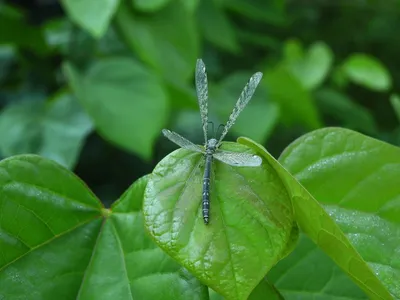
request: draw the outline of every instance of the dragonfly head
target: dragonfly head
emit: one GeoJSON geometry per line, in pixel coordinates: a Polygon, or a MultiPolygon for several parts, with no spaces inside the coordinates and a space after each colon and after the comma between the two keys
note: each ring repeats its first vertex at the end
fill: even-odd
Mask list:
{"type": "Polygon", "coordinates": [[[216,150],[218,141],[214,138],[212,138],[208,140],[207,143],[207,150],[211,150],[212,151],[216,150]]]}

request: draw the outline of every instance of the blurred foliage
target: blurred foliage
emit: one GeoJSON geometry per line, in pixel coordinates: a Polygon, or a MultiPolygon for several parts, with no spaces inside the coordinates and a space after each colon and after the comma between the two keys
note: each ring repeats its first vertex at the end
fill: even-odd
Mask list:
{"type": "Polygon", "coordinates": [[[193,83],[193,72],[196,58],[203,57],[209,72],[211,118],[216,125],[224,123],[248,76],[258,69],[264,73],[262,85],[230,134],[248,136],[265,145],[276,156],[291,140],[310,130],[328,126],[343,126],[395,144],[399,143],[396,97],[391,95],[399,90],[399,60],[396,49],[399,38],[394,28],[399,25],[399,7],[396,1],[338,2],[315,1],[313,5],[303,1],[233,1],[213,0],[206,1],[160,0],[146,1],[134,0],[36,1],[0,1],[0,98],[3,109],[0,122],[3,134],[0,150],[3,157],[21,153],[39,153],[76,170],[91,186],[94,175],[88,170],[102,162],[109,163],[126,181],[113,182],[114,174],[106,172],[93,183],[95,190],[99,185],[108,185],[117,196],[132,180],[144,174],[173,147],[165,140],[159,141],[160,129],[168,127],[188,134],[191,139],[202,144],[193,83]],[[51,110],[47,102],[61,102],[60,93],[73,93],[76,98],[69,102],[78,102],[93,123],[96,131],[85,143],[89,125],[78,125],[71,109],[58,125],[46,121],[51,110]],[[63,133],[61,123],[65,123],[65,131],[74,126],[75,134],[63,133]],[[64,147],[57,147],[57,136],[63,136],[64,147]],[[54,133],[53,139],[44,132],[46,127],[54,133]]]}
{"type": "MultiPolygon", "coordinates": [[[[264,76],[254,98],[231,130],[229,140],[239,136],[248,136],[266,147],[276,158],[291,141],[311,130],[331,126],[345,127],[396,145],[400,145],[400,59],[399,52],[400,4],[398,0],[334,1],[226,0],[0,0],[0,158],[23,153],[39,154],[74,170],[107,205],[121,194],[136,179],[150,172],[159,161],[176,146],[161,137],[161,128],[170,128],[198,143],[203,143],[193,78],[196,58],[203,58],[207,67],[210,91],[210,118],[217,127],[225,122],[243,86],[253,72],[262,71],[264,76]]],[[[346,281],[350,296],[362,298],[359,291],[346,281]]],[[[287,277],[276,285],[286,291],[287,277]]],[[[343,282],[342,273],[335,273],[337,282],[343,282]]],[[[308,243],[302,239],[302,247],[308,251],[308,243]]],[[[278,281],[279,276],[273,273],[270,277],[278,281]]]]}

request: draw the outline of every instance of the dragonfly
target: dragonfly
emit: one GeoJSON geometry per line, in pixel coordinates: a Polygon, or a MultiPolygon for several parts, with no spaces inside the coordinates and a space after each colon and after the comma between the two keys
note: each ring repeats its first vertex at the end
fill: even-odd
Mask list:
{"type": "Polygon", "coordinates": [[[197,59],[195,74],[195,81],[197,97],[199,106],[205,143],[203,147],[195,144],[177,133],[164,128],[162,132],[165,137],[182,148],[203,154],[205,162],[202,186],[202,213],[204,224],[208,225],[210,218],[210,184],[213,158],[228,165],[239,167],[256,167],[261,165],[262,161],[261,157],[252,154],[227,151],[219,149],[223,139],[234,124],[239,115],[250,101],[262,77],[262,73],[258,72],[251,76],[241,93],[232,112],[229,117],[227,122],[219,138],[212,138],[208,139],[208,106],[208,84],[206,70],[204,63],[201,59],[197,59]]]}

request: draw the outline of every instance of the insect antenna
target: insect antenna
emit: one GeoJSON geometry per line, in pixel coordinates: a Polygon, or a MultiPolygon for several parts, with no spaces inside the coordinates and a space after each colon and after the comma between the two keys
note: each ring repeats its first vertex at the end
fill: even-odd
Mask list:
{"type": "MultiPolygon", "coordinates": [[[[208,124],[212,124],[210,125],[213,127],[208,129],[210,130],[211,128],[211,133],[210,136],[213,136],[215,138],[214,123],[212,121],[208,121],[208,124]]],[[[208,142],[206,141],[205,141],[206,143],[208,142]]]]}
{"type": "Polygon", "coordinates": [[[225,127],[225,125],[224,124],[220,124],[217,129],[215,136],[216,139],[217,137],[219,132],[220,132],[222,134],[223,131],[220,131],[221,127],[222,129],[223,130],[225,127]]]}

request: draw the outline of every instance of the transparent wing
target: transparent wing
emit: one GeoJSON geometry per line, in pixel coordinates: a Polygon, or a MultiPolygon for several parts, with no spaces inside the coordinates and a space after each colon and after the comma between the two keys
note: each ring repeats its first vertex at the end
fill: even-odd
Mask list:
{"type": "Polygon", "coordinates": [[[229,130],[233,125],[241,112],[245,107],[248,103],[252,97],[262,77],[262,73],[261,72],[257,72],[251,77],[242,91],[242,92],[230,116],[218,141],[218,145],[221,142],[229,130]]]}
{"type": "Polygon", "coordinates": [[[197,152],[203,152],[203,149],[199,146],[194,144],[185,138],[178,134],[172,131],[165,129],[163,129],[162,132],[164,135],[166,137],[173,142],[183,148],[186,149],[197,152]]]}
{"type": "Polygon", "coordinates": [[[242,166],[253,167],[260,166],[262,162],[262,160],[259,156],[247,153],[234,152],[219,150],[217,152],[213,154],[213,157],[220,161],[233,166],[242,166]]]}
{"type": "Polygon", "coordinates": [[[202,60],[198,58],[196,66],[195,80],[197,96],[199,105],[204,135],[205,143],[207,143],[208,123],[208,88],[206,71],[205,66],[202,60]]]}

